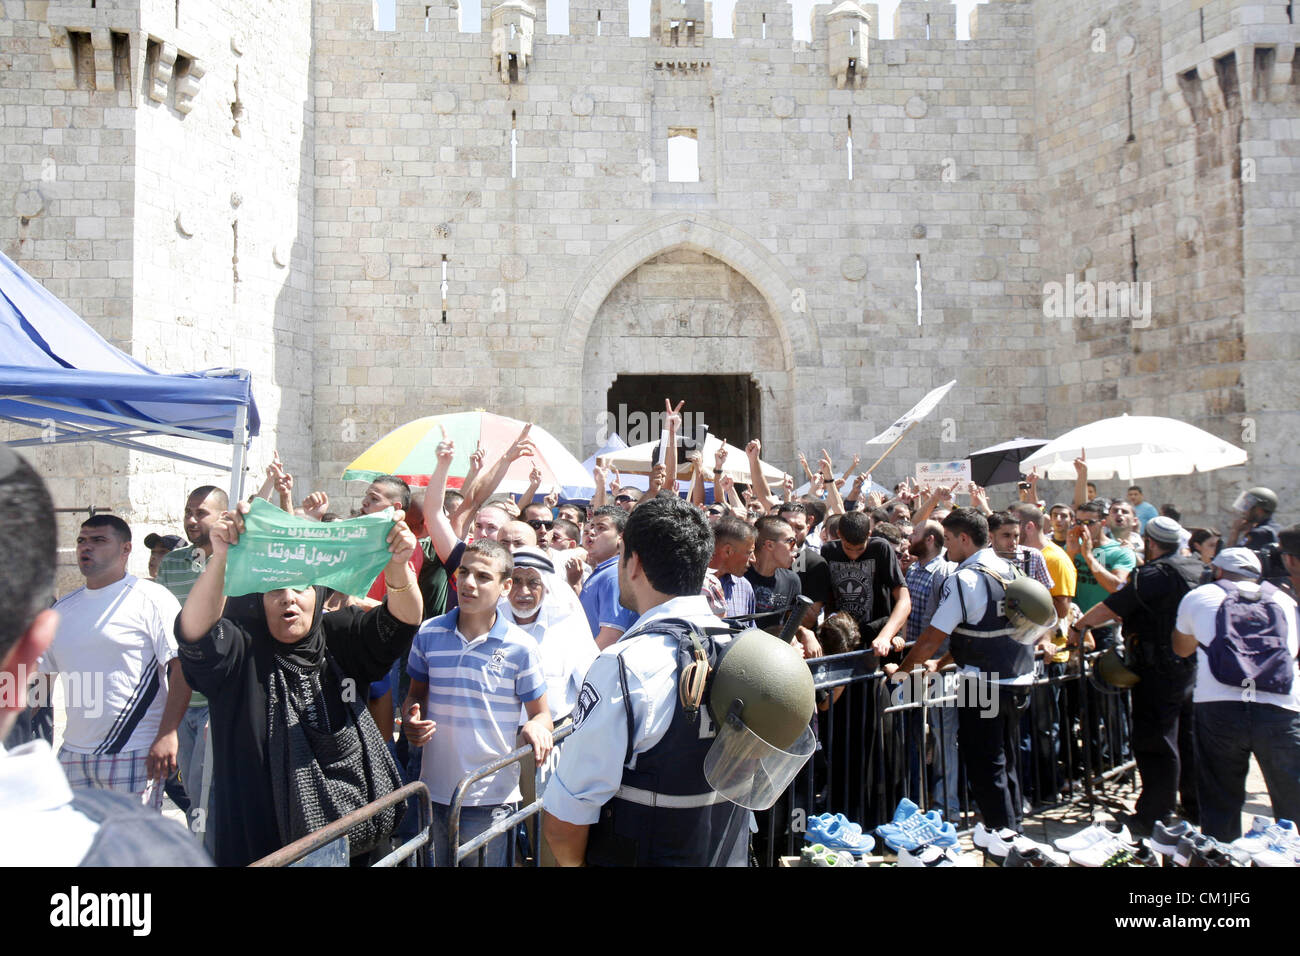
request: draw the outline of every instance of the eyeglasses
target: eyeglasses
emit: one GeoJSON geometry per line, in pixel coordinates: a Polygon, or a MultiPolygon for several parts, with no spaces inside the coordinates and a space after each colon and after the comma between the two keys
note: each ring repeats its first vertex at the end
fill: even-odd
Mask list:
{"type": "Polygon", "coordinates": [[[550,530],[553,525],[553,520],[529,519],[527,523],[535,530],[550,530]]]}
{"type": "Polygon", "coordinates": [[[615,503],[626,503],[635,501],[636,499],[629,495],[620,495],[615,498],[615,503]]]}

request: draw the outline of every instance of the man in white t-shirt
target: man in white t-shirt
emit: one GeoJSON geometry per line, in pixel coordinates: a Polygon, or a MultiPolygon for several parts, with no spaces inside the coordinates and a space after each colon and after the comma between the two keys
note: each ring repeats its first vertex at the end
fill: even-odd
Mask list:
{"type": "Polygon", "coordinates": [[[1255,552],[1245,548],[1226,548],[1214,558],[1215,583],[1199,586],[1185,595],[1179,604],[1172,648],[1184,658],[1196,653],[1197,669],[1193,698],[1197,757],[1197,786],[1202,830],[1223,842],[1241,837],[1241,816],[1250,757],[1253,753],[1265,778],[1276,818],[1300,819],[1300,677],[1295,660],[1300,647],[1295,600],[1266,583],[1260,584],[1261,566],[1255,552]],[[1231,592],[1245,602],[1264,602],[1258,612],[1281,622],[1286,638],[1285,654],[1279,646],[1275,655],[1251,654],[1256,666],[1266,665],[1234,684],[1221,680],[1227,668],[1220,664],[1218,677],[1207,650],[1216,639],[1225,640],[1219,613],[1231,592]],[[1289,691],[1279,693],[1276,688],[1289,684],[1289,691]]]}
{"type": "Polygon", "coordinates": [[[129,526],[115,515],[94,515],[81,526],[77,540],[77,564],[87,583],[54,604],[61,618],[55,641],[40,663],[41,672],[64,675],[67,724],[58,757],[73,788],[101,788],[133,795],[149,806],[161,810],[164,781],[176,770],[178,747],[177,729],[189,703],[190,690],[181,678],[174,627],[181,605],[166,588],[125,573],[132,542],[129,526]]]}

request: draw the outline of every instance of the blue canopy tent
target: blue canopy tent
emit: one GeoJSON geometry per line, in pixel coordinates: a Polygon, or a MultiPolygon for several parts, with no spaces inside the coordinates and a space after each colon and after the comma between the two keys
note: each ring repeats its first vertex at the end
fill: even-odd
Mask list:
{"type": "Polygon", "coordinates": [[[7,441],[8,446],[43,445],[95,441],[230,472],[230,500],[242,498],[244,462],[250,437],[259,433],[260,421],[252,396],[250,372],[239,369],[216,369],[184,374],[160,374],[105,341],[92,328],[39,283],[0,252],[0,418],[40,430],[41,436],[7,441]],[[166,435],[232,446],[231,460],[228,465],[150,445],[149,441],[166,435]]]}

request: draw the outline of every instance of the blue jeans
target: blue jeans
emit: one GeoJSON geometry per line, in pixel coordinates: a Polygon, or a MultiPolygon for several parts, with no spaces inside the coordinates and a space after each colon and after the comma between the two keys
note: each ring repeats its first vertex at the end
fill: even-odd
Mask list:
{"type": "Polygon", "coordinates": [[[178,767],[179,779],[191,803],[191,808],[188,817],[192,833],[206,833],[212,826],[208,794],[204,793],[201,786],[207,753],[204,737],[204,730],[209,718],[209,709],[206,705],[187,708],[178,727],[178,767]]]}
{"type": "Polygon", "coordinates": [[[1222,841],[1231,841],[1241,836],[1241,814],[1245,799],[1245,783],[1251,753],[1255,755],[1265,779],[1276,818],[1300,819],[1300,713],[1257,702],[1224,701],[1196,703],[1194,709],[1198,792],[1202,830],[1222,841]]]}
{"type": "MultiPolygon", "coordinates": [[[[463,845],[490,828],[498,821],[493,818],[504,819],[518,808],[514,803],[498,806],[489,804],[482,806],[463,806],[461,811],[458,845],[463,845]]],[[[454,854],[449,842],[450,806],[432,802],[432,835],[435,866],[455,866],[454,854]]],[[[514,834],[513,830],[493,839],[484,848],[483,867],[506,867],[512,864],[513,854],[509,852],[512,846],[514,834]]],[[[460,865],[467,867],[479,867],[478,852],[471,853],[460,865]]]]}
{"type": "MultiPolygon", "coordinates": [[[[931,778],[933,803],[944,812],[945,819],[955,823],[961,820],[960,800],[957,709],[952,703],[933,707],[929,713],[935,744],[931,778]]],[[[951,681],[947,680],[944,687],[951,687],[951,681]]]]}

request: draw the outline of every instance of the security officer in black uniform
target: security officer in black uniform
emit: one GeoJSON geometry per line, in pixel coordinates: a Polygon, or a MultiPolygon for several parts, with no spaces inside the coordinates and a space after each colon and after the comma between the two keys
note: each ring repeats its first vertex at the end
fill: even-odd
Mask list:
{"type": "MultiPolygon", "coordinates": [[[[641,615],[620,641],[601,654],[588,670],[575,711],[576,730],[561,749],[558,765],[544,792],[543,831],[559,865],[642,866],[648,865],[745,866],[748,862],[750,810],[760,808],[764,800],[750,800],[754,780],[742,780],[727,757],[745,748],[727,749],[757,735],[784,752],[806,746],[806,754],[793,763],[790,779],[816,746],[808,725],[814,706],[813,681],[798,651],[771,636],[751,630],[737,637],[713,615],[701,590],[714,545],[712,532],[703,512],[675,496],[664,494],[636,506],[625,528],[620,566],[620,601],[641,615]],[[777,730],[763,726],[759,687],[745,685],[745,674],[763,674],[768,705],[773,687],[801,700],[787,709],[768,707],[777,730]],[[745,699],[743,709],[709,706],[709,688],[716,706],[720,696],[745,699]]],[[[790,780],[777,779],[761,797],[774,801],[790,780]]]]}
{"type": "Polygon", "coordinates": [[[960,563],[946,581],[934,616],[898,669],[886,664],[885,670],[898,680],[933,657],[944,640],[950,639],[950,655],[962,671],[958,704],[958,744],[969,782],[987,828],[1020,830],[1021,798],[1017,772],[1020,714],[1026,704],[1033,678],[1035,647],[1052,633],[1058,621],[1049,591],[1034,579],[1026,577],[989,547],[989,528],[983,514],[971,508],[955,508],[943,521],[947,557],[960,563]]]}
{"type": "Polygon", "coordinates": [[[1128,666],[1140,678],[1132,689],[1133,725],[1133,750],[1142,786],[1131,825],[1140,835],[1149,835],[1153,824],[1176,809],[1178,796],[1181,791],[1184,816],[1194,821],[1197,815],[1192,719],[1192,694],[1195,682],[1195,657],[1183,658],[1173,653],[1172,638],[1178,606],[1185,593],[1199,586],[1204,566],[1198,557],[1177,554],[1182,528],[1174,519],[1162,516],[1149,520],[1144,531],[1146,562],[1131,575],[1128,582],[1081,618],[1071,629],[1078,633],[1111,620],[1122,620],[1128,666]]]}

